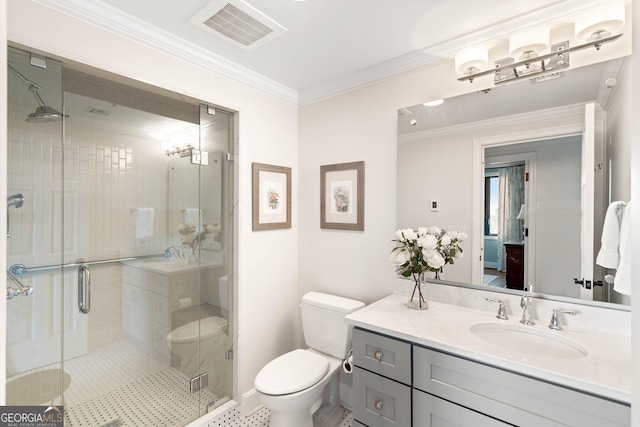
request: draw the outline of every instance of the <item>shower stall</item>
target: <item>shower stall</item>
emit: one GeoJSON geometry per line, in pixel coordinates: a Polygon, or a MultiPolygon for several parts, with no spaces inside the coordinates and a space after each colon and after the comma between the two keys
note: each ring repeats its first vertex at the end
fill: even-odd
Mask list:
{"type": "Polygon", "coordinates": [[[7,405],[64,406],[65,426],[181,426],[232,399],[234,382],[233,359],[235,327],[233,323],[234,183],[233,159],[236,114],[162,89],[113,77],[104,72],[57,61],[9,47],[8,81],[7,320],[6,389],[7,405]]]}

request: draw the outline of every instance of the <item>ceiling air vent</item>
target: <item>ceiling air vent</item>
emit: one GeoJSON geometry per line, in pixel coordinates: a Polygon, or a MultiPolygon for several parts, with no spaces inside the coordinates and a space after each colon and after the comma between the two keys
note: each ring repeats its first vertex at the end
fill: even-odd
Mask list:
{"type": "Polygon", "coordinates": [[[233,44],[247,50],[252,50],[270,40],[284,33],[286,29],[251,6],[244,2],[237,0],[231,2],[223,0],[214,0],[208,4],[190,19],[191,23],[211,33],[216,35],[233,44]]]}

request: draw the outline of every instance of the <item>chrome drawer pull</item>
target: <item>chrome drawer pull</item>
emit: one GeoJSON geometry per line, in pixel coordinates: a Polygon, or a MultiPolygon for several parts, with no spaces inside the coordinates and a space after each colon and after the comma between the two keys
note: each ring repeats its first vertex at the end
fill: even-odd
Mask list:
{"type": "Polygon", "coordinates": [[[383,353],[380,351],[376,351],[374,354],[375,359],[379,361],[381,361],[383,356],[383,353]]]}
{"type": "Polygon", "coordinates": [[[382,410],[383,406],[383,405],[382,401],[378,401],[380,400],[376,401],[374,405],[377,410],[382,410]]]}

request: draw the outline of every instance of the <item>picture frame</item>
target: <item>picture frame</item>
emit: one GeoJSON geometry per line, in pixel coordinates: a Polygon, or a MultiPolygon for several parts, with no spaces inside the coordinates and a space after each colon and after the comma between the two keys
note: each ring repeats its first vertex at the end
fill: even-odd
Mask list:
{"type": "Polygon", "coordinates": [[[364,231],[364,173],[365,165],[364,161],[354,162],[321,166],[320,189],[321,229],[334,229],[364,231]]]}
{"type": "Polygon", "coordinates": [[[291,228],[291,168],[258,163],[252,163],[252,231],[270,230],[291,228]]]}

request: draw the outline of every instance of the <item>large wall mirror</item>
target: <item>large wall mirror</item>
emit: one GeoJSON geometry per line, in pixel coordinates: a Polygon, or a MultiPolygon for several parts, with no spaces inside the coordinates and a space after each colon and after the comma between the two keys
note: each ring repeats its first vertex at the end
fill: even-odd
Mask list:
{"type": "Polygon", "coordinates": [[[441,279],[452,284],[459,283],[507,292],[523,291],[533,282],[537,292],[550,296],[616,304],[620,307],[630,304],[630,297],[617,291],[610,282],[616,271],[596,265],[606,210],[612,201],[630,201],[630,75],[627,56],[532,80],[526,79],[490,89],[447,99],[439,106],[416,105],[400,109],[398,113],[397,200],[398,229],[433,225],[449,230],[465,231],[471,238],[464,244],[464,256],[445,268],[441,279]]]}

